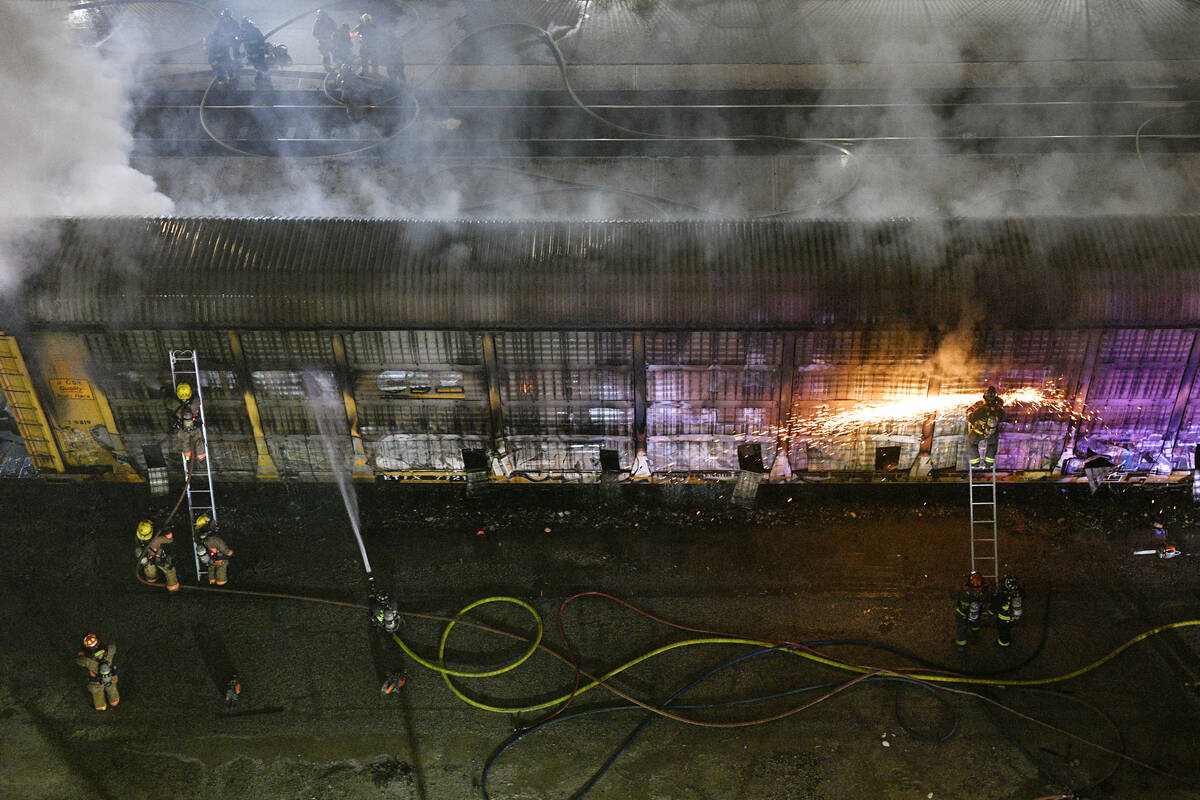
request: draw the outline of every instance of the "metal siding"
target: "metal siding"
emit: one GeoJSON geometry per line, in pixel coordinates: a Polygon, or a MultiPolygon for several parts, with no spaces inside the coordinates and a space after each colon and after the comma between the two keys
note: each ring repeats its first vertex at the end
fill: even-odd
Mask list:
{"type": "Polygon", "coordinates": [[[377,439],[364,439],[364,448],[375,468],[387,472],[397,472],[415,470],[444,471],[461,471],[464,467],[461,453],[463,449],[488,449],[487,439],[480,437],[463,437],[450,435],[416,434],[391,434],[377,439]]]}
{"type": "Polygon", "coordinates": [[[40,254],[41,268],[29,286],[26,306],[35,325],[103,325],[148,320],[165,327],[217,327],[533,329],[887,328],[925,330],[972,320],[982,328],[1067,327],[1115,325],[1179,327],[1200,324],[1200,290],[1193,272],[1200,249],[1196,217],[1104,217],[1043,219],[916,221],[573,222],[551,223],[372,220],[220,219],[110,219],[57,221],[60,238],[40,254]]]}
{"type": "Polygon", "coordinates": [[[461,331],[354,331],[345,336],[348,361],[351,367],[361,369],[400,365],[478,365],[482,363],[482,351],[480,335],[461,331]]]}
{"type": "MultiPolygon", "coordinates": [[[[245,469],[244,458],[245,440],[252,433],[227,336],[215,331],[154,330],[127,330],[83,335],[93,366],[94,378],[107,397],[118,430],[130,455],[144,471],[145,465],[141,446],[159,444],[168,433],[171,377],[168,352],[175,349],[195,349],[199,355],[201,385],[204,393],[208,441],[219,468],[238,475],[245,469]]],[[[176,465],[175,453],[166,453],[172,468],[176,465]]],[[[251,461],[248,474],[254,474],[254,465],[251,461]]]]}
{"type": "Polygon", "coordinates": [[[632,461],[633,453],[628,437],[573,439],[568,438],[548,440],[542,437],[513,435],[506,437],[506,444],[513,457],[514,470],[518,473],[541,473],[586,475],[600,472],[599,452],[600,448],[617,450],[620,462],[627,465],[632,461]]]}
{"type": "Polygon", "coordinates": [[[783,347],[783,334],[745,331],[658,331],[646,335],[647,422],[647,453],[657,471],[706,470],[737,470],[737,445],[752,440],[762,440],[766,464],[774,457],[774,431],[778,411],[779,377],[783,347]]]}
{"type": "MultiPolygon", "coordinates": [[[[598,469],[598,451],[581,462],[578,449],[592,447],[580,437],[630,437],[632,433],[632,336],[627,333],[588,331],[522,331],[496,333],[495,338],[499,372],[498,383],[504,410],[503,434],[509,446],[518,438],[528,451],[535,436],[544,437],[531,460],[547,469],[565,469],[564,464],[585,463],[598,469]]],[[[561,252],[566,243],[549,238],[538,240],[537,245],[553,253],[561,252]]]]}

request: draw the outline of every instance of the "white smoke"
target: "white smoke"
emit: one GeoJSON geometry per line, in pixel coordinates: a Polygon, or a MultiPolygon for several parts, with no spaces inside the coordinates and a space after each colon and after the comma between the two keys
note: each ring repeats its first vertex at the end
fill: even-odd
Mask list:
{"type": "MultiPolygon", "coordinates": [[[[514,23],[541,25],[550,32],[570,64],[607,63],[626,57],[648,65],[694,62],[697,52],[726,53],[731,38],[789,43],[811,82],[824,78],[830,90],[865,88],[888,91],[889,113],[873,111],[853,131],[857,138],[896,133],[928,140],[928,149],[912,155],[862,142],[803,146],[770,157],[719,153],[704,156],[583,158],[436,156],[439,143],[475,134],[455,128],[433,94],[412,126],[358,160],[334,158],[146,158],[137,162],[185,214],[374,217],[640,218],[792,216],[861,218],[1178,213],[1196,210],[1193,157],[1145,153],[1132,157],[1124,145],[1110,153],[986,155],[958,151],[955,137],[1037,134],[1026,117],[998,106],[930,107],[931,90],[941,87],[947,105],[969,86],[1069,86],[1070,64],[1055,66],[1063,48],[1054,30],[989,12],[946,30],[925,26],[839,34],[845,15],[833,8],[802,13],[783,2],[748,4],[702,3],[687,13],[666,1],[555,3],[552,20],[542,3],[406,3],[397,23],[408,62],[408,79],[428,93],[439,85],[468,86],[493,74],[481,65],[552,64],[545,40],[514,23]],[[628,30],[629,40],[589,37],[590,28],[628,30]]],[[[293,72],[319,75],[306,16],[285,26],[272,38],[288,43],[299,60],[293,72]]],[[[67,79],[59,89],[42,93],[85,108],[102,95],[67,79]]],[[[1142,62],[1153,49],[1133,33],[1122,36],[1122,56],[1142,62]]],[[[678,131],[668,110],[642,116],[647,131],[678,131]]],[[[496,110],[491,120],[498,129],[519,124],[524,110],[496,110]]],[[[119,186],[122,181],[94,171],[76,178],[84,185],[119,186]]],[[[1163,120],[1142,132],[1147,141],[1179,120],[1163,111],[1163,120]]],[[[579,90],[619,88],[591,82],[582,70],[572,74],[579,90]]],[[[728,88],[743,78],[727,69],[720,78],[728,88]]],[[[295,10],[290,7],[269,20],[282,22],[295,10]]],[[[753,134],[741,129],[701,133],[753,134]]],[[[513,80],[536,75],[510,71],[513,80]]],[[[78,202],[101,195],[84,191],[78,202]]]]}
{"type": "Polygon", "coordinates": [[[172,212],[172,200],[156,190],[154,180],[129,166],[132,138],[125,121],[129,106],[124,78],[132,71],[127,58],[103,57],[95,47],[73,43],[67,35],[61,6],[6,2],[0,4],[0,78],[8,89],[8,97],[0,107],[0,137],[9,152],[0,162],[0,217],[5,221],[0,234],[0,289],[8,287],[23,272],[22,220],[39,217],[122,215],[162,215],[172,212]]]}

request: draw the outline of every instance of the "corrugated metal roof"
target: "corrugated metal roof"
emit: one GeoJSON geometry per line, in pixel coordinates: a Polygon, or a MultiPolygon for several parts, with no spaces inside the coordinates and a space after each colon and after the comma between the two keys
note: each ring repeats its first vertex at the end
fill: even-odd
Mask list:
{"type": "Polygon", "coordinates": [[[800,220],[644,222],[528,222],[331,219],[127,218],[52,220],[62,235],[43,254],[24,297],[31,324],[42,326],[224,327],[235,328],[737,329],[953,326],[968,320],[979,327],[1177,326],[1200,325],[1200,217],[1132,217],[853,221],[800,220]]]}

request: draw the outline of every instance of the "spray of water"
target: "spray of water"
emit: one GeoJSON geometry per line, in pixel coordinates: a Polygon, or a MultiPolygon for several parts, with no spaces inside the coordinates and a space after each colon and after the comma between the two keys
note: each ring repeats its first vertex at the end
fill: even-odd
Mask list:
{"type": "Polygon", "coordinates": [[[357,496],[351,477],[351,452],[341,444],[348,442],[348,423],[341,393],[332,377],[328,374],[312,371],[304,371],[302,378],[309,404],[315,416],[328,459],[346,508],[368,578],[372,577],[372,569],[361,535],[360,517],[357,496]]]}

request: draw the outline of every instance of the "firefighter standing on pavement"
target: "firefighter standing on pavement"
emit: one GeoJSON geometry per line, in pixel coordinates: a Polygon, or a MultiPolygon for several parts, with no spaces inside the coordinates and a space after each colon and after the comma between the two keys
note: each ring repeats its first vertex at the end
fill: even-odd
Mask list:
{"type": "Polygon", "coordinates": [[[989,610],[996,618],[997,637],[996,642],[997,646],[1006,647],[1011,646],[1011,630],[1014,624],[1019,621],[1023,613],[1024,592],[1014,575],[1006,575],[1003,579],[1000,590],[993,598],[989,610]]]}
{"type": "Polygon", "coordinates": [[[139,544],[136,552],[139,567],[147,581],[156,582],[159,570],[163,573],[166,589],[170,592],[178,591],[180,586],[172,560],[165,550],[165,545],[173,541],[173,535],[169,530],[155,536],[152,521],[144,520],[138,524],[136,534],[139,544]]]}
{"type": "Polygon", "coordinates": [[[120,704],[120,698],[117,686],[117,675],[113,663],[116,649],[115,644],[103,645],[95,634],[89,634],[83,638],[83,650],[77,653],[76,663],[89,671],[88,687],[93,699],[93,705],[96,711],[105,711],[110,705],[114,707],[120,704]]]}
{"type": "Polygon", "coordinates": [[[220,586],[226,585],[228,578],[228,559],[234,553],[224,540],[215,534],[216,525],[207,514],[201,514],[195,520],[195,547],[200,564],[207,572],[209,584],[220,586]]]}
{"type": "Polygon", "coordinates": [[[406,675],[401,653],[392,637],[403,621],[395,601],[385,592],[372,591],[370,596],[371,636],[372,658],[380,685],[380,695],[391,694],[406,684],[406,675]]]}
{"type": "Polygon", "coordinates": [[[999,427],[1006,417],[1003,407],[1003,403],[995,387],[988,387],[984,394],[983,399],[970,406],[967,411],[968,437],[968,448],[971,469],[980,467],[979,445],[981,441],[986,441],[987,445],[982,465],[986,468],[994,467],[998,447],[999,427]]]}
{"type": "Polygon", "coordinates": [[[955,605],[956,637],[953,643],[960,648],[967,646],[968,632],[974,632],[979,630],[981,617],[986,605],[985,583],[982,577],[976,572],[971,572],[963,588],[957,596],[955,605]]]}

